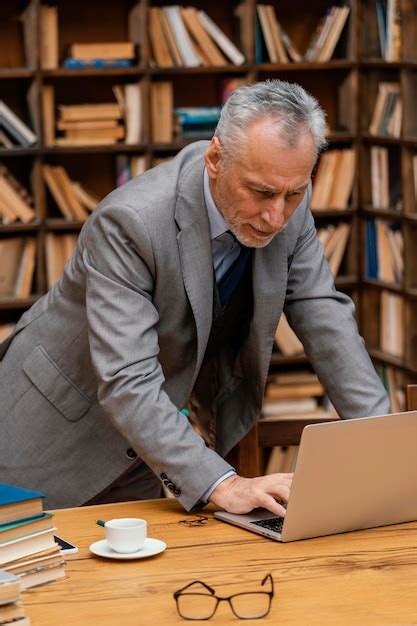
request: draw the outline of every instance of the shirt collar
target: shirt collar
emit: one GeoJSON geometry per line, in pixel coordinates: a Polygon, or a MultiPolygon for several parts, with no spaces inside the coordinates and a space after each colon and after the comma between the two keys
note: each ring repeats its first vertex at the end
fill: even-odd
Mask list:
{"type": "Polygon", "coordinates": [[[215,204],[211,193],[208,174],[206,168],[204,168],[203,182],[204,192],[204,196],[208,214],[210,229],[210,236],[212,240],[219,236],[228,230],[228,227],[222,215],[215,204]]]}

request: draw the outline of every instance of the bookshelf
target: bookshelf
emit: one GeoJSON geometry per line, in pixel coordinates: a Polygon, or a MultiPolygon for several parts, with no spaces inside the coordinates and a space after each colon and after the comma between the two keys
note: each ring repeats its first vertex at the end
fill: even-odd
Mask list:
{"type": "MultiPolygon", "coordinates": [[[[81,229],[82,221],[65,220],[46,184],[42,173],[44,166],[62,166],[72,181],[79,181],[94,197],[101,198],[115,187],[121,160],[140,159],[145,168],[172,156],[190,140],[174,134],[166,142],[152,139],[151,91],[156,84],[169,83],[174,107],[221,106],[226,81],[247,82],[275,78],[298,82],[315,95],[327,113],[329,150],[352,150],[355,159],[352,194],[346,208],[322,208],[314,211],[318,230],[347,223],[349,227],[349,237],[336,280],[338,288],[347,292],[356,303],[360,327],[375,362],[394,367],[407,383],[417,380],[417,276],[414,270],[417,235],[417,121],[413,112],[417,94],[417,27],[415,22],[416,0],[390,0],[388,13],[392,16],[391,41],[388,53],[383,50],[375,0],[355,0],[333,3],[339,8],[349,6],[349,12],[330,58],[324,61],[271,62],[257,24],[258,4],[255,0],[212,2],[208,0],[183,1],[183,6],[203,10],[245,57],[241,64],[210,65],[161,67],[156,64],[150,28],[150,10],[175,5],[171,0],[91,0],[87,3],[82,0],[4,0],[0,7],[0,78],[1,98],[37,136],[37,142],[30,146],[0,147],[0,161],[33,196],[34,220],[24,225],[18,221],[0,227],[0,240],[16,237],[33,237],[36,241],[36,264],[30,296],[26,298],[0,297],[0,323],[13,322],[47,289],[46,235],[74,235],[81,229]],[[141,129],[136,141],[128,144],[121,140],[105,145],[59,145],[46,141],[45,88],[53,88],[55,106],[85,103],[116,102],[113,90],[115,84],[122,87],[138,85],[141,129]],[[404,270],[401,280],[394,283],[367,277],[366,230],[368,221],[376,219],[391,224],[402,234],[404,270]],[[73,43],[133,41],[135,52],[130,65],[123,67],[88,67],[69,69],[63,64],[73,43]],[[372,134],[369,130],[379,85],[385,82],[398,83],[402,105],[402,122],[400,135],[372,134]],[[400,357],[381,350],[381,295],[384,291],[402,298],[405,338],[400,357]],[[384,148],[389,167],[388,204],[374,207],[372,192],[372,151],[374,147],[384,148]],[[43,35],[45,8],[57,7],[57,44],[43,35]]],[[[319,22],[331,5],[327,0],[313,0],[306,11],[305,3],[300,0],[284,3],[271,0],[276,17],[295,48],[304,53],[311,43],[319,22]]],[[[305,367],[306,361],[303,354],[289,357],[277,352],[272,356],[272,368],[284,370],[305,367]]]]}

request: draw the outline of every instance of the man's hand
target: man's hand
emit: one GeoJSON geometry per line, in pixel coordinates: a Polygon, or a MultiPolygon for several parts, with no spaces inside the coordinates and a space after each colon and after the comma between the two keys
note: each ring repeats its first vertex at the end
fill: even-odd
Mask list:
{"type": "Polygon", "coordinates": [[[291,472],[284,474],[271,474],[266,476],[251,478],[245,478],[235,475],[226,479],[216,487],[208,499],[210,501],[221,507],[231,513],[242,514],[247,513],[258,507],[266,508],[273,513],[281,517],[285,517],[285,509],[279,501],[287,502],[289,496],[293,475],[291,472]]]}

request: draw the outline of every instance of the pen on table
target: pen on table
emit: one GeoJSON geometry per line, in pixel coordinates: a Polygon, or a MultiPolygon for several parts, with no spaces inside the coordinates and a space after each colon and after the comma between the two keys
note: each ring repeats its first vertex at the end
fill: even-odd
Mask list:
{"type": "Polygon", "coordinates": [[[96,520],[96,524],[104,527],[105,525],[105,521],[101,520],[96,520]]]}

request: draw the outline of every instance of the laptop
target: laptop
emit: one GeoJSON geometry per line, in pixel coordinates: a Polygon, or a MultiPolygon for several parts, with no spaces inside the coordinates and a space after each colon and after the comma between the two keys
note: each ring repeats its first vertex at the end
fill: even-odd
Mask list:
{"type": "Polygon", "coordinates": [[[219,511],[214,513],[214,517],[278,541],[287,542],[417,520],[417,411],[396,414],[337,421],[306,426],[303,431],[285,518],[277,517],[272,513],[263,509],[257,509],[248,514],[240,515],[219,511]]]}

